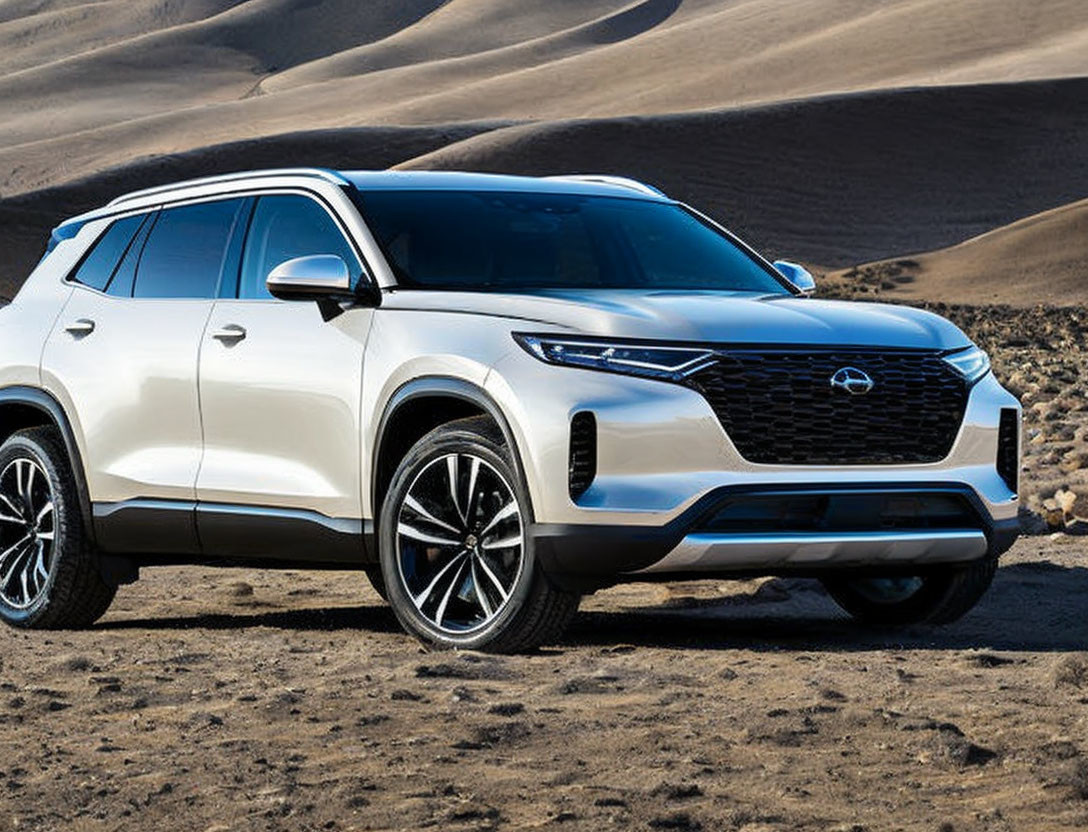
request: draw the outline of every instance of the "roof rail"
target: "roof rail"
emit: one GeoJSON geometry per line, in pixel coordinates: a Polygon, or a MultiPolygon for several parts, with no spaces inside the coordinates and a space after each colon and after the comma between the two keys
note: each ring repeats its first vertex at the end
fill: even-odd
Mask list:
{"type": "Polygon", "coordinates": [[[329,169],[319,168],[282,168],[237,172],[183,181],[132,192],[113,199],[108,206],[113,206],[137,199],[192,187],[221,183],[225,183],[272,176],[294,176],[315,178],[341,186],[350,185],[350,182],[337,172],[329,169]]]}
{"type": "Polygon", "coordinates": [[[645,194],[657,196],[667,196],[661,190],[632,178],[606,174],[570,174],[566,175],[549,176],[545,178],[554,180],[606,184],[635,190],[645,194]]]}

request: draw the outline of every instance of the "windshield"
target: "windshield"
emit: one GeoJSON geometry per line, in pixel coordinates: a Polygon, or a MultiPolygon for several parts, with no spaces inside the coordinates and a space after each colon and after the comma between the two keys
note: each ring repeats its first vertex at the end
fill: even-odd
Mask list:
{"type": "Polygon", "coordinates": [[[614,197],[535,193],[449,191],[379,190],[360,193],[361,210],[395,272],[400,285],[408,288],[507,291],[575,288],[717,290],[789,294],[783,283],[737,244],[681,206],[662,202],[614,197]]]}

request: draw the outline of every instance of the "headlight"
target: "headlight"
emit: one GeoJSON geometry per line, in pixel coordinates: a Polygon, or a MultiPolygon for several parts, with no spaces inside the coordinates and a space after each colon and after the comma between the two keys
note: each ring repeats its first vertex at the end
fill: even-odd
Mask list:
{"type": "Polygon", "coordinates": [[[969,382],[973,382],[983,377],[990,370],[990,361],[987,353],[976,346],[972,346],[944,356],[944,360],[959,372],[969,382]]]}
{"type": "Polygon", "coordinates": [[[667,380],[679,380],[713,363],[715,353],[707,349],[645,345],[515,333],[513,337],[524,348],[533,355],[546,363],[594,369],[667,380]]]}

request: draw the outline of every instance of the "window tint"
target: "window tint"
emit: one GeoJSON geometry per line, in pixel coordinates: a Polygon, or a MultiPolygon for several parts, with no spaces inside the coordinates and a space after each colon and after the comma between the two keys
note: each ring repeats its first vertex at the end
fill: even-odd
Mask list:
{"type": "Polygon", "coordinates": [[[88,255],[72,277],[75,281],[102,292],[106,287],[145,219],[147,215],[137,215],[116,220],[96,242],[88,255]]]}
{"type": "Polygon", "coordinates": [[[144,298],[211,298],[215,296],[223,267],[227,245],[244,200],[235,199],[184,206],[163,210],[150,233],[139,260],[134,296],[144,298]]]}
{"type": "Polygon", "coordinates": [[[361,272],[359,261],[347,240],[333,219],[323,207],[312,199],[301,195],[273,195],[259,198],[250,225],[243,260],[238,297],[251,299],[270,298],[265,281],[269,272],[282,263],[293,258],[314,255],[338,255],[347,263],[354,282],[361,272]]]}
{"type": "Polygon", "coordinates": [[[136,271],[144,245],[151,230],[156,225],[158,213],[149,216],[133,240],[113,275],[105,290],[108,295],[128,298],[132,297],[136,271]]]}
{"type": "Polygon", "coordinates": [[[649,200],[569,194],[391,190],[366,192],[360,196],[363,214],[394,268],[399,283],[408,287],[505,291],[524,289],[574,288],[716,290],[787,294],[784,284],[732,240],[679,205],[649,200]]]}

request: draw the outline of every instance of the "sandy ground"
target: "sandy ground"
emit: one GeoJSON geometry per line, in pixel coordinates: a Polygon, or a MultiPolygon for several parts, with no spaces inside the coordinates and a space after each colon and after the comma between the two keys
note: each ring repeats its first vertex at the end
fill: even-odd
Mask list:
{"type": "Polygon", "coordinates": [[[1022,540],[1007,557],[991,592],[974,612],[953,627],[883,635],[861,632],[840,615],[816,583],[800,580],[624,586],[587,599],[568,639],[533,656],[421,653],[358,574],[160,568],[124,589],[98,627],[83,633],[0,633],[0,798],[5,830],[516,829],[971,830],[1084,829],[1088,813],[1088,546],[1065,535],[1022,540]]]}

